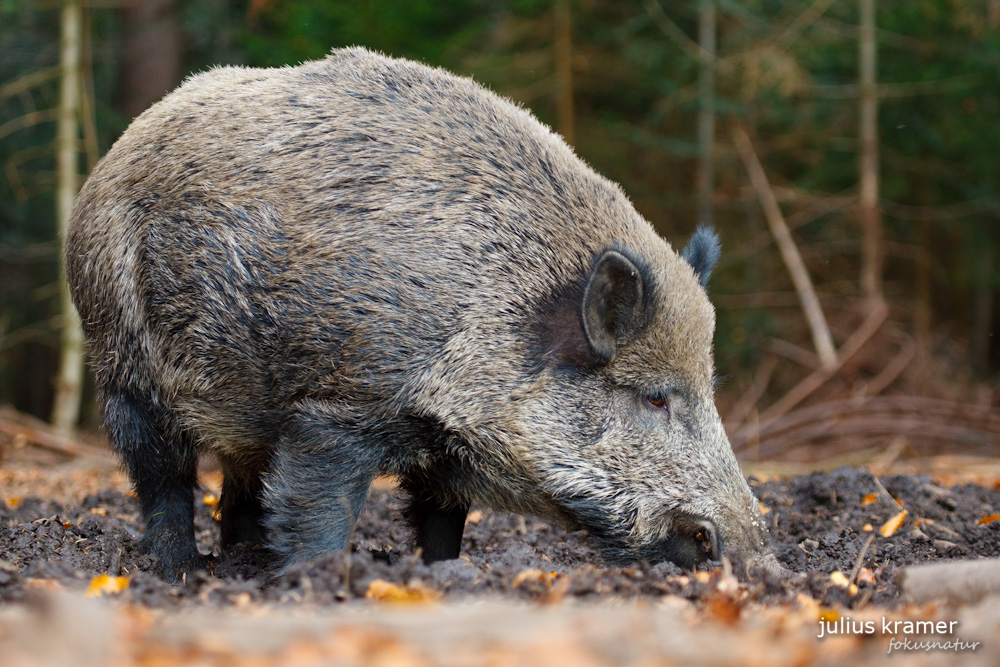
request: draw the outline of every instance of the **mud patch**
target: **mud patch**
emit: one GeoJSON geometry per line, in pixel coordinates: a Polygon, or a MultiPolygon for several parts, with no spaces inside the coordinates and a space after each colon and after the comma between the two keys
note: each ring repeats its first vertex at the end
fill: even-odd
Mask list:
{"type": "Polygon", "coordinates": [[[987,520],[1000,512],[1000,489],[969,484],[947,487],[933,483],[930,477],[907,475],[874,478],[867,470],[846,468],[778,481],[751,481],[766,514],[776,555],[786,567],[806,575],[795,582],[760,576],[739,584],[729,576],[731,563],[714,563],[700,572],[684,572],[670,563],[606,568],[584,534],[534,519],[474,509],[467,523],[461,559],[425,566],[408,545],[409,533],[398,516],[401,503],[391,488],[374,488],[358,523],[351,553],[336,554],[275,577],[265,549],[240,548],[223,556],[217,546],[218,531],[210,506],[199,502],[195,529],[207,569],[190,575],[179,585],[168,585],[150,572],[151,561],[134,550],[141,531],[135,499],[115,489],[85,496],[80,502],[47,500],[39,494],[0,506],[0,601],[22,601],[34,588],[84,590],[97,575],[130,576],[130,586],[119,595],[126,600],[154,608],[241,606],[249,603],[331,605],[381,594],[431,596],[460,601],[485,597],[553,602],[568,598],[592,601],[658,599],[671,593],[723,614],[736,614],[749,603],[773,604],[789,601],[804,593],[824,605],[858,608],[869,605],[895,609],[900,601],[893,574],[905,565],[950,559],[1000,556],[1000,521],[987,520]],[[894,534],[883,538],[878,529],[905,509],[908,514],[894,534]],[[854,579],[846,584],[830,574],[838,571],[854,579]],[[720,590],[730,592],[720,601],[720,590]]]}

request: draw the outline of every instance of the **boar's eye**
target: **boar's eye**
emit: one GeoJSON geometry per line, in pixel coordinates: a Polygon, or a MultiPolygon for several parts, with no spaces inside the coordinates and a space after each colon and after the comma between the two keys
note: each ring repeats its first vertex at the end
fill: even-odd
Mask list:
{"type": "Polygon", "coordinates": [[[651,408],[663,412],[668,418],[671,412],[669,398],[663,394],[650,394],[645,397],[645,403],[651,408]]]}

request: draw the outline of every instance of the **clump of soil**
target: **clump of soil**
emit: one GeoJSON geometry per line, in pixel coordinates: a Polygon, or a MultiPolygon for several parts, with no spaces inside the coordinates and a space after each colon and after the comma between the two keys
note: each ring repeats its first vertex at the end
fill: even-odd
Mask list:
{"type": "MultiPolygon", "coordinates": [[[[130,585],[121,595],[127,600],[154,607],[243,605],[248,602],[281,604],[305,602],[321,606],[370,597],[385,589],[396,595],[429,595],[455,599],[485,596],[556,601],[567,597],[591,600],[654,598],[673,593],[698,603],[712,603],[733,563],[713,563],[700,573],[684,572],[670,563],[606,567],[584,534],[536,520],[485,510],[473,510],[467,524],[461,559],[425,567],[410,547],[408,530],[399,518],[400,501],[391,488],[374,487],[356,529],[351,553],[336,554],[273,576],[266,549],[240,548],[222,555],[216,545],[219,532],[210,507],[199,501],[195,530],[207,569],[191,574],[179,585],[169,585],[151,573],[153,563],[134,548],[141,531],[136,500],[117,489],[86,496],[81,503],[61,503],[34,496],[0,507],[0,601],[24,599],[33,588],[57,585],[70,590],[83,590],[96,575],[130,576],[130,585]]],[[[803,592],[824,604],[853,608],[871,604],[892,608],[900,603],[893,575],[900,568],[911,564],[946,559],[1000,556],[1000,521],[984,521],[1000,511],[1000,490],[969,484],[947,488],[934,484],[929,477],[906,475],[875,478],[867,470],[846,468],[779,481],[751,482],[765,511],[776,555],[786,567],[806,575],[790,582],[758,574],[732,593],[737,602],[783,603],[803,592]],[[888,538],[878,534],[881,526],[904,509],[908,512],[900,528],[888,538]],[[858,574],[856,588],[833,583],[830,573],[858,574]]]]}

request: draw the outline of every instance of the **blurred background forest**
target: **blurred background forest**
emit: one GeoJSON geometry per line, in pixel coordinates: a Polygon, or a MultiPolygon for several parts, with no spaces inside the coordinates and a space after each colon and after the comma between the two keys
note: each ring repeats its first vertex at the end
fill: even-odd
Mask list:
{"type": "MultiPolygon", "coordinates": [[[[63,323],[59,256],[60,180],[75,187],[131,121],[187,75],[219,64],[278,66],[322,57],[334,46],[361,45],[462,73],[523,104],[558,131],[594,169],[621,184],[641,213],[676,247],[703,221],[715,225],[723,241],[723,258],[709,288],[720,315],[716,337],[720,411],[742,458],[806,459],[850,451],[901,455],[950,451],[995,455],[1000,445],[1000,303],[1000,121],[1000,0],[361,0],[0,0],[0,401],[7,419],[50,418],[55,410],[63,323]]],[[[92,388],[84,382],[81,414],[67,419],[91,430],[100,426],[92,388]]]]}

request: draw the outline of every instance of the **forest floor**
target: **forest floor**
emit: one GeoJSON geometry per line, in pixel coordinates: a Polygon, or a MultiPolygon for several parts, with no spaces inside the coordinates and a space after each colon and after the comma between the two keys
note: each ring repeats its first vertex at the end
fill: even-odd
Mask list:
{"type": "Polygon", "coordinates": [[[789,582],[766,577],[740,581],[725,561],[691,573],[669,564],[610,567],[603,565],[584,534],[536,520],[475,508],[469,515],[460,559],[425,567],[409,546],[407,529],[397,517],[400,501],[390,481],[376,482],[357,526],[353,550],[271,577],[265,553],[248,549],[220,555],[213,509],[221,481],[217,471],[204,471],[195,532],[210,566],[174,586],[149,573],[149,562],[132,549],[140,530],[137,504],[110,458],[96,453],[48,462],[26,454],[10,447],[0,466],[0,664],[8,667],[42,665],[321,665],[481,665],[720,664],[810,665],[874,663],[1000,665],[1000,596],[981,598],[996,581],[971,582],[971,589],[950,600],[929,599],[899,575],[917,564],[1000,557],[1000,473],[995,462],[938,459],[920,464],[933,474],[913,474],[913,464],[897,461],[892,468],[905,473],[874,475],[863,466],[790,476],[767,474],[768,465],[751,466],[751,481],[768,521],[775,552],[785,566],[804,575],[789,582]],[[929,634],[896,621],[943,621],[929,634]],[[940,645],[927,651],[926,640],[940,645]]]}

